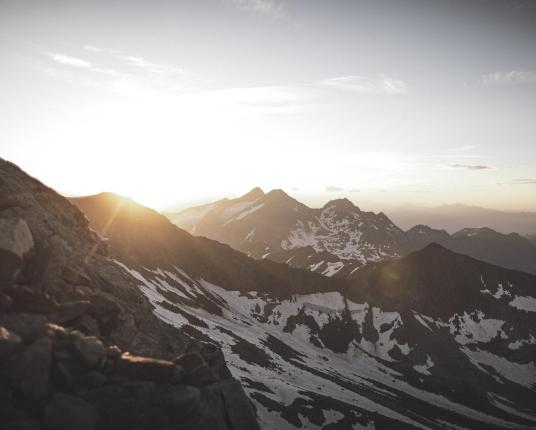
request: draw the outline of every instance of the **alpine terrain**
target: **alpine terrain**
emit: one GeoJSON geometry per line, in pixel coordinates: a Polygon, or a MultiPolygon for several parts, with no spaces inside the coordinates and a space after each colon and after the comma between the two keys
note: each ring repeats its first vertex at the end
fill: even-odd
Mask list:
{"type": "Polygon", "coordinates": [[[357,276],[358,269],[368,262],[376,262],[406,255],[434,242],[454,251],[500,266],[536,274],[536,249],[526,238],[514,233],[506,235],[487,228],[463,229],[452,235],[443,230],[436,230],[424,225],[418,225],[406,231],[399,228],[384,214],[363,211],[347,199],[332,200],[319,209],[310,208],[289,196],[281,190],[274,190],[265,194],[261,189],[256,188],[239,198],[230,200],[224,199],[211,204],[190,208],[175,214],[166,214],[171,221],[192,234],[208,237],[227,244],[257,259],[268,259],[330,276],[353,278],[357,276]]]}
{"type": "MultiPolygon", "coordinates": [[[[326,429],[375,428],[379,429],[528,428],[536,426],[536,371],[534,360],[536,348],[536,276],[502,268],[461,255],[434,244],[401,258],[365,264],[354,280],[329,278],[267,260],[255,260],[227,246],[206,238],[192,236],[172,225],[165,217],[128,199],[106,193],[72,200],[87,214],[93,228],[107,238],[110,253],[125,272],[137,279],[139,288],[151,302],[156,316],[202,342],[216,341],[221,347],[233,376],[241,381],[255,405],[261,429],[321,428],[326,429]]],[[[279,192],[265,195],[296,204],[279,192]]],[[[307,213],[299,203],[295,212],[307,213]]],[[[261,197],[257,190],[257,196],[247,196],[246,201],[261,197]]],[[[401,234],[393,227],[393,235],[401,234]]]]}

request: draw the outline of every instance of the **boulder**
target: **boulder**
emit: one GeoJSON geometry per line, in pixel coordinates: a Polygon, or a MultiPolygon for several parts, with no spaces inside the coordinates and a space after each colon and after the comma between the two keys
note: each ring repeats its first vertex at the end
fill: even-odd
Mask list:
{"type": "Polygon", "coordinates": [[[120,348],[116,345],[113,345],[108,347],[107,352],[108,357],[113,358],[119,358],[122,354],[122,352],[120,348]]]}
{"type": "Polygon", "coordinates": [[[37,313],[47,315],[54,313],[57,310],[58,306],[54,299],[47,294],[34,290],[26,286],[15,286],[7,291],[13,300],[13,312],[37,313]]]}
{"type": "Polygon", "coordinates": [[[8,295],[5,294],[0,291],[0,314],[6,313],[11,311],[13,306],[13,302],[12,298],[8,295]]]}
{"type": "Polygon", "coordinates": [[[174,364],[175,363],[179,365],[188,373],[193,371],[202,366],[204,366],[207,364],[204,359],[202,355],[196,352],[188,352],[181,355],[174,360],[174,364]]]}
{"type": "Polygon", "coordinates": [[[91,302],[86,300],[82,300],[76,301],[62,303],[58,306],[56,319],[58,323],[63,323],[72,321],[80,317],[86,313],[89,309],[91,305],[91,302]]]}
{"type": "Polygon", "coordinates": [[[93,430],[99,419],[99,413],[93,406],[81,398],[61,393],[56,393],[51,400],[45,409],[45,413],[44,422],[46,430],[93,430]]]}
{"type": "Polygon", "coordinates": [[[3,361],[10,357],[12,353],[16,351],[20,346],[22,342],[21,338],[17,335],[11,332],[4,327],[0,327],[0,361],[3,361]]]}
{"type": "Polygon", "coordinates": [[[168,361],[132,355],[126,353],[117,359],[115,370],[120,375],[136,379],[146,380],[156,382],[177,382],[181,379],[183,370],[172,362],[168,361]]]}
{"type": "Polygon", "coordinates": [[[87,336],[75,335],[74,346],[85,366],[90,369],[95,367],[104,360],[107,354],[107,349],[99,339],[93,336],[87,336]]]}
{"type": "Polygon", "coordinates": [[[13,378],[13,384],[17,390],[21,392],[29,401],[34,401],[38,402],[46,397],[48,393],[50,368],[52,359],[52,343],[50,339],[46,337],[42,337],[33,343],[25,349],[15,367],[13,378]]]}
{"type": "Polygon", "coordinates": [[[10,331],[15,333],[21,337],[25,343],[30,343],[42,337],[45,336],[47,329],[47,319],[43,315],[33,314],[19,313],[21,314],[8,314],[0,316],[0,324],[10,331]]]}
{"type": "Polygon", "coordinates": [[[33,249],[34,245],[32,234],[26,222],[20,218],[14,218],[10,219],[0,219],[0,286],[10,286],[15,278],[23,267],[24,257],[33,249]]]}
{"type": "Polygon", "coordinates": [[[71,267],[65,267],[62,271],[62,278],[66,283],[77,286],[89,286],[91,283],[91,279],[80,271],[71,267]]]}
{"type": "Polygon", "coordinates": [[[16,419],[18,420],[11,421],[5,425],[4,430],[41,430],[42,427],[39,421],[32,419],[16,419]]]}

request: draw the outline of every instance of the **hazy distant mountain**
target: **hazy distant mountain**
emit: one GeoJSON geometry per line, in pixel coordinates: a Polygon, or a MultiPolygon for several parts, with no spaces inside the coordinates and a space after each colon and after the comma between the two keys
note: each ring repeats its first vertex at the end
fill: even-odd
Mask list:
{"type": "MultiPolygon", "coordinates": [[[[121,266],[139,281],[139,287],[151,301],[156,316],[198,339],[218,340],[233,375],[241,381],[256,406],[262,429],[416,428],[435,429],[467,428],[472,429],[528,428],[536,424],[534,355],[536,351],[536,276],[499,268],[433,245],[401,259],[367,264],[354,282],[325,277],[265,260],[254,260],[213,240],[193,236],[175,227],[156,212],[109,194],[73,200],[84,210],[94,228],[107,237],[111,255],[129,261],[121,266]]],[[[262,210],[259,206],[273,204],[272,213],[281,220],[296,221],[286,209],[305,217],[310,211],[278,191],[266,194],[255,190],[242,198],[225,203],[212,217],[225,217],[228,226],[262,210]]],[[[336,225],[342,236],[354,213],[366,215],[343,200],[314,211],[321,220],[329,219],[327,226],[312,216],[309,236],[295,233],[294,238],[309,237],[308,245],[328,246],[336,225]]],[[[390,227],[382,216],[369,214],[365,226],[390,227]]],[[[355,251],[337,244],[331,245],[339,253],[355,251]]],[[[399,237],[400,231],[393,227],[388,231],[399,237]]],[[[379,242],[389,236],[379,231],[379,242]]]]}
{"type": "Polygon", "coordinates": [[[440,206],[432,208],[423,208],[414,206],[396,207],[389,209],[390,218],[399,226],[404,229],[408,229],[415,225],[421,224],[428,225],[437,229],[444,229],[452,233],[460,230],[464,228],[476,228],[487,227],[504,234],[515,232],[523,235],[536,233],[536,212],[513,212],[501,211],[459,204],[453,204],[440,206]]]}
{"type": "Polygon", "coordinates": [[[417,250],[430,243],[438,243],[456,252],[471,256],[487,262],[509,268],[536,274],[536,247],[524,237],[516,233],[506,235],[487,228],[465,228],[449,236],[445,230],[435,230],[429,227],[420,225],[408,230],[406,234],[409,249],[417,250]]]}
{"type": "Polygon", "coordinates": [[[435,242],[455,251],[481,260],[508,268],[536,273],[536,248],[526,239],[517,234],[504,235],[487,228],[461,230],[453,235],[424,225],[418,225],[405,232],[398,227],[383,213],[364,212],[347,199],[332,200],[320,209],[310,208],[287,195],[281,189],[266,193],[256,188],[240,198],[220,201],[188,209],[177,214],[168,215],[172,222],[193,234],[210,238],[227,244],[257,259],[268,259],[326,275],[346,278],[357,276],[357,270],[366,263],[396,258],[435,242]]]}

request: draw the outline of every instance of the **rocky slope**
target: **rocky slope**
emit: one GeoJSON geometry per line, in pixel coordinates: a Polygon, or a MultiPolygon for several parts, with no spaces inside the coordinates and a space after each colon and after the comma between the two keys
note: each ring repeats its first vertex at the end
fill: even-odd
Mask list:
{"type": "Polygon", "coordinates": [[[223,200],[207,205],[191,208],[177,214],[167,214],[171,221],[193,234],[217,240],[258,259],[268,259],[330,276],[349,278],[357,276],[358,269],[367,263],[391,259],[402,256],[435,242],[457,252],[491,263],[513,269],[536,273],[536,250],[527,239],[515,233],[504,235],[487,228],[464,229],[452,235],[443,230],[436,230],[424,225],[418,225],[405,232],[400,229],[382,213],[363,212],[346,199],[332,200],[320,209],[312,209],[293,199],[280,190],[275,190],[265,194],[258,187],[242,197],[232,200],[223,200]]]}
{"type": "Polygon", "coordinates": [[[449,251],[438,245],[431,245],[404,258],[365,265],[354,281],[331,279],[263,260],[255,261],[228,247],[204,238],[197,238],[177,229],[155,212],[107,194],[75,201],[87,213],[93,226],[107,236],[110,252],[118,257],[131,256],[121,267],[138,280],[139,288],[150,300],[157,316],[199,339],[216,338],[221,345],[232,374],[243,383],[250,398],[255,402],[261,426],[266,429],[426,428],[433,429],[530,428],[536,425],[536,374],[534,360],[536,349],[536,277],[484,263],[449,251]],[[196,257],[187,257],[186,243],[196,257]]]}
{"type": "Polygon", "coordinates": [[[144,429],[150,426],[159,429],[244,429],[257,428],[255,414],[239,383],[231,377],[220,350],[208,335],[202,342],[155,316],[153,305],[138,287],[139,281],[122,267],[121,263],[108,257],[107,245],[90,227],[82,212],[62,197],[12,164],[0,158],[0,428],[11,429],[83,430],[98,429],[144,429]]]}

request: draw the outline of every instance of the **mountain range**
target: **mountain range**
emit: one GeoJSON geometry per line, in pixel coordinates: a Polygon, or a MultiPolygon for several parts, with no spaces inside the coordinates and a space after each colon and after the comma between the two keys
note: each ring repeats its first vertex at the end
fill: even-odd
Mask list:
{"type": "MultiPolygon", "coordinates": [[[[209,238],[195,236],[171,223],[165,216],[130,199],[108,193],[67,200],[9,163],[0,160],[0,242],[2,283],[0,307],[0,392],[7,400],[1,404],[0,422],[13,428],[80,429],[144,428],[167,429],[321,429],[524,429],[536,426],[536,275],[499,267],[452,251],[434,243],[400,256],[404,242],[394,242],[403,233],[383,215],[358,211],[365,230],[354,238],[356,247],[336,243],[336,235],[351,235],[347,221],[356,210],[343,200],[314,212],[317,218],[300,218],[309,211],[278,191],[261,195],[258,189],[243,202],[221,209],[229,219],[240,221],[261,210],[255,198],[282,200],[293,207],[303,225],[316,233],[306,246],[322,246],[341,259],[354,253],[362,257],[353,278],[330,277],[263,258],[252,258],[228,245],[209,238]],[[40,321],[44,330],[32,339],[29,321],[40,321]],[[362,250],[357,246],[373,241],[380,245],[362,250]]],[[[288,240],[283,251],[289,251],[305,237],[300,234],[285,239],[285,225],[272,243],[288,240]]],[[[284,221],[289,212],[273,209],[273,224],[284,221]]]]}
{"type": "Polygon", "coordinates": [[[444,230],[438,230],[420,224],[404,232],[384,214],[364,211],[347,199],[331,200],[320,209],[307,207],[280,190],[275,190],[265,193],[257,187],[241,197],[229,200],[225,199],[209,204],[190,208],[176,214],[166,214],[172,222],[193,234],[210,238],[228,244],[234,248],[256,259],[267,259],[288,264],[294,267],[303,268],[328,276],[351,278],[357,276],[358,269],[367,263],[400,257],[434,242],[454,251],[494,264],[531,273],[536,273],[536,247],[526,238],[516,233],[502,234],[487,228],[465,228],[451,235],[444,230]]]}
{"type": "Polygon", "coordinates": [[[494,266],[432,244],[405,257],[365,264],[353,280],[330,278],[266,260],[255,260],[213,240],[192,236],[172,226],[168,220],[151,210],[108,193],[72,200],[88,215],[91,225],[108,238],[111,254],[125,263],[124,268],[139,280],[140,288],[151,301],[159,317],[201,340],[216,340],[222,348],[232,374],[241,381],[256,407],[261,429],[313,428],[334,429],[357,428],[526,428],[536,424],[534,367],[536,300],[536,276],[494,266]]]}
{"type": "Polygon", "coordinates": [[[492,209],[456,203],[430,207],[421,207],[412,205],[396,206],[390,207],[388,211],[392,219],[403,229],[408,229],[415,225],[425,224],[437,229],[444,229],[451,233],[458,231],[464,228],[476,228],[487,227],[504,234],[516,232],[522,235],[536,234],[536,212],[509,211],[492,209]]]}

